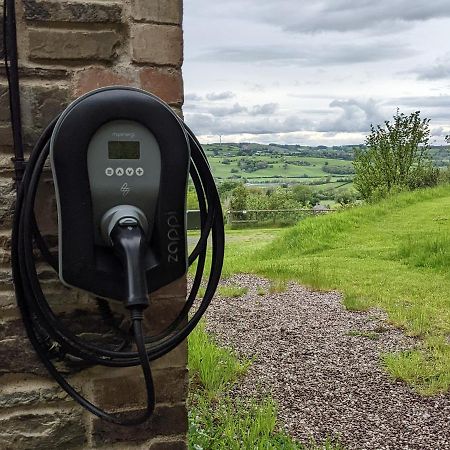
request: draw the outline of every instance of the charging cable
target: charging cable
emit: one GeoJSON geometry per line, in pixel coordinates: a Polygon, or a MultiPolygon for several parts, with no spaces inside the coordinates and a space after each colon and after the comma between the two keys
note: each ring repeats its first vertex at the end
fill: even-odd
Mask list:
{"type": "MultiPolygon", "coordinates": [[[[223,217],[218,193],[203,149],[191,130],[180,120],[180,126],[184,127],[189,140],[191,151],[190,175],[198,197],[201,220],[201,236],[188,258],[188,266],[197,263],[191,289],[183,307],[174,321],[165,330],[154,336],[144,336],[142,325],[144,304],[133,304],[129,298],[125,300],[128,304],[132,321],[132,329],[136,350],[128,350],[126,341],[120,348],[109,349],[95,345],[82,339],[67,328],[55,314],[45,297],[38,277],[34,253],[38,247],[42,258],[57,270],[57,259],[50,251],[38,228],[34,213],[35,201],[38,184],[49,153],[50,141],[57,117],[41,135],[28,160],[22,182],[18,188],[12,235],[12,267],[17,300],[28,336],[39,357],[51,375],[72,398],[89,411],[104,420],[120,425],[136,425],[147,420],[154,410],[155,400],[150,362],[164,355],[183,342],[201,319],[212,299],[219,281],[224,257],[224,234],[223,217]],[[85,364],[120,367],[142,366],[147,392],[147,409],[138,416],[126,417],[122,414],[112,414],[97,407],[78,392],[55,367],[54,360],[62,357],[85,364]],[[204,274],[209,236],[212,244],[211,259],[205,293],[198,307],[194,312],[193,307],[204,274]]],[[[121,252],[120,239],[116,236],[116,251],[121,252]]],[[[102,312],[108,315],[108,308],[103,300],[102,312]]],[[[126,228],[119,233],[127,232],[126,228]]]]}

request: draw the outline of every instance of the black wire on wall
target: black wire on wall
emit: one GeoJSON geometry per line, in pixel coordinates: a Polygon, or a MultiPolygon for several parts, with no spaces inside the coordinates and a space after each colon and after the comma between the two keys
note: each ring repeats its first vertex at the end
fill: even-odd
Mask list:
{"type": "Polygon", "coordinates": [[[14,0],[4,0],[3,9],[3,23],[4,57],[5,69],[8,85],[10,112],[13,135],[14,153],[13,161],[15,170],[15,179],[16,189],[20,184],[23,177],[25,166],[23,143],[21,115],[19,80],[18,57],[15,4],[14,0]]]}

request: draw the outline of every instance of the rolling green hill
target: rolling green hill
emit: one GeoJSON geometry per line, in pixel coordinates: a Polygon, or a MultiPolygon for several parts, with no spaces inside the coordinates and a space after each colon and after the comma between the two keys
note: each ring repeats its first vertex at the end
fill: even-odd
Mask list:
{"type": "Polygon", "coordinates": [[[310,218],[287,230],[278,234],[247,232],[229,233],[224,274],[244,272],[258,273],[276,280],[296,280],[317,289],[336,289],[344,294],[344,304],[351,309],[383,308],[387,313],[390,322],[403,329],[406,333],[420,338],[416,349],[384,357],[384,364],[394,377],[405,380],[424,393],[450,392],[450,186],[441,186],[436,188],[404,193],[375,204],[352,208],[324,216],[310,218]]]}
{"type": "MultiPolygon", "coordinates": [[[[235,180],[257,185],[288,183],[299,183],[311,185],[329,185],[334,182],[351,180],[353,176],[353,168],[352,163],[355,147],[362,147],[349,145],[328,147],[324,146],[311,147],[296,145],[242,143],[240,144],[206,144],[204,148],[211,166],[214,177],[219,181],[230,180],[235,180]]],[[[450,152],[447,146],[433,146],[430,150],[430,155],[435,165],[442,168],[448,166],[450,162],[450,152]]]]}
{"type": "Polygon", "coordinates": [[[340,178],[352,175],[352,167],[351,162],[345,160],[321,158],[273,155],[271,156],[237,156],[229,157],[209,156],[209,161],[215,178],[225,179],[241,177],[251,181],[266,178],[272,179],[279,178],[285,179],[294,178],[300,178],[307,182],[309,177],[315,179],[329,176],[332,178],[340,178]],[[255,164],[248,167],[244,166],[247,160],[255,164]],[[261,168],[252,169],[260,163],[261,168]],[[344,173],[338,173],[340,168],[344,173]]]}
{"type": "Polygon", "coordinates": [[[245,181],[252,184],[279,183],[293,183],[316,184],[335,182],[344,178],[351,179],[353,175],[353,170],[351,161],[353,156],[353,149],[349,147],[327,148],[323,146],[315,147],[307,147],[270,144],[266,145],[251,143],[244,144],[209,144],[204,146],[214,177],[219,180],[228,180],[232,179],[245,181]]]}

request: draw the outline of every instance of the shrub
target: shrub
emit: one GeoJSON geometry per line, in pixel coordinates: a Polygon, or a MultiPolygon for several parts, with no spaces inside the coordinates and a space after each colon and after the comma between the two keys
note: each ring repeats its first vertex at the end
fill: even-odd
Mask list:
{"type": "Polygon", "coordinates": [[[430,136],[429,119],[421,119],[419,110],[407,116],[398,110],[392,121],[385,121],[384,126],[371,126],[371,133],[366,137],[366,148],[356,148],[354,164],[356,175],[354,180],[355,186],[364,199],[372,199],[376,197],[384,197],[393,192],[405,189],[412,189],[437,185],[439,170],[433,167],[429,155],[429,140],[430,136]]]}

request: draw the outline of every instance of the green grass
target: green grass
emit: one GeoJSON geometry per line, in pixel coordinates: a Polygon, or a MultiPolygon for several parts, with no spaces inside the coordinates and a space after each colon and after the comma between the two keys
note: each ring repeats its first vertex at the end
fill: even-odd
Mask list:
{"type": "MultiPolygon", "coordinates": [[[[448,273],[450,266],[450,234],[448,230],[437,230],[433,234],[420,237],[408,235],[399,246],[398,256],[406,261],[411,265],[415,267],[420,267],[439,270],[443,273],[448,273]]],[[[437,221],[442,221],[444,225],[448,225],[447,219],[440,218],[436,218],[437,221]]]]}
{"type": "Polygon", "coordinates": [[[230,450],[279,449],[293,450],[303,448],[284,433],[275,431],[276,427],[276,408],[272,400],[268,399],[258,402],[254,399],[246,402],[232,399],[225,397],[213,407],[201,397],[196,397],[194,401],[196,402],[189,415],[189,426],[190,444],[189,448],[197,450],[204,449],[230,450]]]}
{"type": "MultiPolygon", "coordinates": [[[[267,243],[271,241],[281,234],[282,229],[267,228],[265,229],[255,229],[227,230],[226,235],[226,251],[224,265],[222,273],[222,278],[227,278],[236,273],[251,272],[248,268],[248,264],[246,258],[254,257],[254,252],[265,247],[267,243]],[[237,267],[233,267],[233,263],[239,264],[237,267]]],[[[190,273],[194,273],[195,265],[190,268],[190,273]]]]}
{"type": "Polygon", "coordinates": [[[364,298],[350,294],[345,294],[343,300],[343,304],[347,310],[352,311],[364,311],[370,308],[367,302],[364,298]]]}
{"type": "Polygon", "coordinates": [[[201,321],[189,337],[189,344],[188,363],[192,377],[192,381],[202,387],[208,399],[213,399],[233,385],[239,377],[246,373],[251,361],[240,361],[232,350],[227,348],[218,347],[210,337],[206,334],[204,323],[201,321]]]}
{"type": "Polygon", "coordinates": [[[449,345],[443,337],[436,336],[427,338],[426,346],[426,350],[420,351],[413,350],[401,352],[394,354],[387,354],[383,356],[383,364],[389,372],[394,378],[404,380],[417,387],[419,391],[425,395],[430,395],[447,390],[450,385],[450,378],[448,360],[448,349],[449,345]]]}
{"type": "Polygon", "coordinates": [[[238,298],[243,296],[248,292],[248,288],[243,287],[236,285],[232,284],[234,285],[220,285],[217,290],[218,294],[222,297],[233,298],[238,298]]]}
{"type": "Polygon", "coordinates": [[[312,443],[304,445],[295,441],[283,431],[277,430],[276,423],[277,415],[276,406],[272,399],[268,398],[258,401],[254,399],[247,401],[226,398],[212,408],[210,404],[196,397],[195,409],[191,409],[189,416],[189,448],[195,450],[289,450],[345,450],[340,444],[331,439],[327,439],[323,444],[312,443]]]}
{"type": "Polygon", "coordinates": [[[256,449],[315,450],[323,449],[332,450],[339,450],[343,448],[329,440],[322,445],[313,444],[304,446],[295,441],[284,432],[277,428],[277,415],[275,402],[269,397],[259,400],[254,398],[246,399],[234,399],[229,397],[228,393],[230,389],[247,370],[251,362],[239,360],[232,350],[218,346],[205,331],[204,323],[200,323],[188,338],[189,352],[188,362],[191,381],[189,397],[189,449],[194,450],[252,450],[256,449]]]}
{"type": "Polygon", "coordinates": [[[255,273],[280,281],[292,279],[317,289],[329,290],[336,289],[344,294],[344,305],[353,310],[380,307],[387,312],[390,323],[403,329],[408,335],[420,337],[418,348],[410,352],[393,355],[384,360],[388,371],[396,378],[406,381],[424,393],[448,392],[450,388],[450,275],[449,268],[450,242],[449,231],[450,209],[450,186],[442,186],[437,188],[403,193],[375,204],[362,206],[304,220],[297,225],[284,231],[268,230],[229,232],[224,269],[225,277],[235,273],[255,273]]]}

